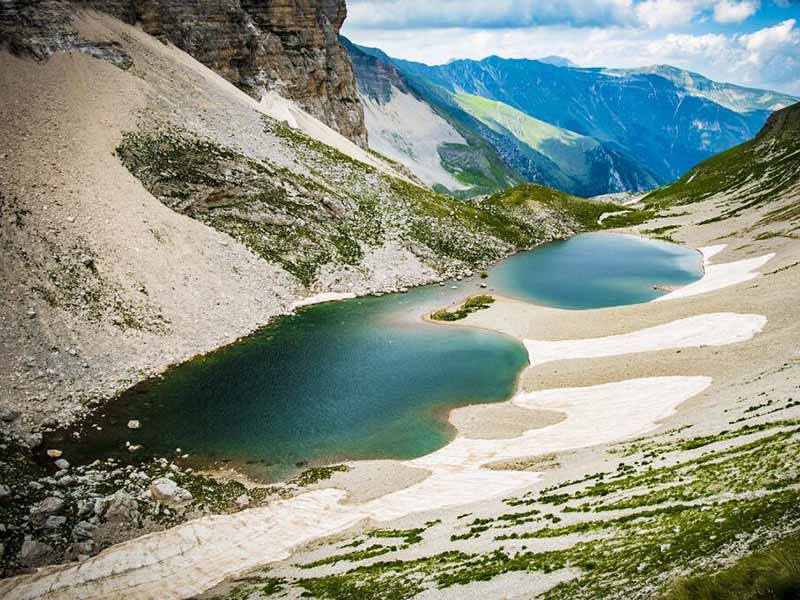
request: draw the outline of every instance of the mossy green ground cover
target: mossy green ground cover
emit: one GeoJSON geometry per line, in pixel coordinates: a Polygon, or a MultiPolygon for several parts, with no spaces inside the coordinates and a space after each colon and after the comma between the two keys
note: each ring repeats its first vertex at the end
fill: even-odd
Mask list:
{"type": "Polygon", "coordinates": [[[682,578],[671,585],[669,590],[657,599],[662,600],[795,600],[800,597],[800,534],[796,533],[784,540],[772,544],[722,570],[718,574],[682,578]]]}
{"type": "MultiPolygon", "coordinates": [[[[790,535],[800,516],[800,474],[797,466],[800,455],[800,430],[795,423],[785,421],[753,440],[754,428],[743,428],[736,437],[732,432],[722,432],[713,443],[708,437],[673,442],[678,462],[661,467],[642,465],[569,484],[574,490],[557,497],[552,494],[532,495],[529,503],[510,498],[508,504],[523,508],[498,516],[453,521],[452,549],[413,560],[391,559],[391,553],[368,548],[363,556],[340,557],[334,574],[297,578],[290,583],[319,599],[408,599],[424,590],[491,580],[505,573],[545,573],[568,568],[578,575],[543,594],[546,599],[648,597],[667,589],[675,576],[718,569],[719,560],[751,553],[766,543],[790,535]],[[530,547],[545,539],[564,540],[560,550],[537,551],[530,547]],[[479,537],[488,550],[477,554],[460,545],[479,537]],[[711,448],[697,457],[697,448],[711,448]]],[[[790,579],[795,575],[778,570],[774,579],[790,579]]],[[[762,580],[772,580],[771,574],[764,573],[762,560],[762,580]]],[[[728,576],[744,581],[738,570],[728,576]]],[[[707,598],[748,596],[711,596],[707,598]]]]}
{"type": "Polygon", "coordinates": [[[276,121],[264,118],[265,133],[282,139],[297,160],[297,168],[288,169],[268,160],[258,160],[179,128],[165,128],[126,133],[116,152],[122,161],[147,189],[173,210],[184,213],[236,238],[265,259],[281,265],[305,285],[312,285],[324,265],[346,266],[359,264],[365,253],[391,239],[399,240],[434,268],[442,272],[483,267],[515,251],[530,248],[542,242],[576,233],[582,224],[564,203],[556,213],[533,197],[524,207],[500,200],[471,202],[459,200],[384,174],[276,121]]]}

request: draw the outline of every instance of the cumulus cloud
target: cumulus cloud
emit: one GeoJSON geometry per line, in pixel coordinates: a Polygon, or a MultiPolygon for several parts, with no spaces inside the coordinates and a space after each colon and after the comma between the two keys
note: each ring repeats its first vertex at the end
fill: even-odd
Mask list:
{"type": "Polygon", "coordinates": [[[756,1],[751,1],[733,2],[729,0],[723,0],[715,5],[713,13],[715,21],[725,24],[734,23],[739,23],[747,19],[756,13],[760,6],[760,2],[756,1]]]}
{"type": "MultiPolygon", "coordinates": [[[[537,26],[557,25],[577,27],[595,27],[618,26],[660,29],[686,25],[703,15],[711,15],[719,23],[739,23],[757,12],[761,0],[493,0],[489,2],[480,0],[349,0],[348,5],[350,27],[362,29],[436,29],[525,28],[537,26]]],[[[776,0],[780,2],[791,2],[794,0],[776,0]]]]}
{"type": "Polygon", "coordinates": [[[693,20],[706,6],[707,2],[700,0],[646,0],[636,6],[636,14],[639,21],[645,26],[652,29],[661,28],[666,28],[684,25],[693,20]]]}
{"type": "Polygon", "coordinates": [[[479,0],[349,0],[348,5],[348,20],[351,26],[364,29],[416,29],[439,28],[518,28],[554,24],[568,24],[577,27],[627,23],[631,21],[632,0],[494,0],[487,2],[479,0]]]}

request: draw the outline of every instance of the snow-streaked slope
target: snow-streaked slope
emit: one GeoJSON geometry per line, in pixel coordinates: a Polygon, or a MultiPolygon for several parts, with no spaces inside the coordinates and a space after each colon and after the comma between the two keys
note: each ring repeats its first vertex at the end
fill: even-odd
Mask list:
{"type": "Polygon", "coordinates": [[[285,122],[291,127],[300,131],[324,144],[332,147],[353,159],[371,166],[388,175],[409,180],[386,163],[373,156],[339,133],[306,112],[293,102],[281,96],[272,90],[264,94],[259,104],[259,110],[265,114],[279,121],[285,122]]]}
{"type": "Polygon", "coordinates": [[[366,125],[368,132],[370,148],[406,166],[428,186],[439,184],[453,191],[468,189],[443,167],[439,153],[439,147],[447,143],[466,144],[464,138],[445,120],[433,111],[431,107],[411,94],[392,86],[389,101],[384,103],[365,94],[360,95],[364,108],[366,125]]]}
{"type": "Polygon", "coordinates": [[[654,74],[667,79],[684,90],[691,95],[704,98],[738,113],[745,113],[755,111],[776,111],[796,103],[798,99],[790,95],[763,89],[749,88],[732,84],[713,81],[699,74],[667,65],[655,65],[636,69],[613,69],[605,71],[611,74],[629,74],[633,73],[654,74]]]}

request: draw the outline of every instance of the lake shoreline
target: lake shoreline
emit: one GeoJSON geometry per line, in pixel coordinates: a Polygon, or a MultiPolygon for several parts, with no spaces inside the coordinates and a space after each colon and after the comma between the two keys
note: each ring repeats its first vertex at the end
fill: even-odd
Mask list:
{"type": "MultiPolygon", "coordinates": [[[[272,328],[280,326],[281,319],[294,319],[298,313],[279,316],[270,324],[262,328],[256,333],[236,341],[213,352],[200,355],[180,365],[174,365],[160,376],[140,382],[115,399],[121,401],[126,398],[125,406],[113,402],[101,404],[70,428],[61,429],[46,436],[45,443],[39,448],[38,455],[40,461],[45,464],[51,461],[45,451],[50,448],[59,446],[53,440],[63,439],[73,432],[80,432],[82,437],[87,431],[92,434],[91,426],[96,426],[93,422],[103,425],[102,420],[97,420],[97,415],[104,416],[106,412],[115,413],[115,409],[122,409],[122,414],[128,414],[127,419],[140,418],[136,412],[126,410],[131,402],[138,402],[138,394],[145,393],[148,398],[147,390],[159,385],[161,381],[169,378],[171,372],[177,373],[181,369],[193,363],[201,364],[205,361],[226,352],[234,351],[272,328]]],[[[186,447],[186,443],[181,443],[184,452],[190,452],[192,456],[186,464],[198,469],[225,469],[235,466],[237,470],[264,483],[276,483],[287,480],[288,476],[276,478],[255,473],[264,471],[248,459],[239,461],[235,457],[207,455],[198,448],[186,447]]],[[[475,293],[491,293],[497,297],[534,306],[539,306],[525,299],[507,297],[500,293],[481,288],[485,280],[474,275],[445,286],[439,284],[445,294],[451,294],[451,305],[455,305],[474,294],[466,288],[475,285],[475,293]]],[[[484,401],[473,401],[460,398],[436,408],[435,420],[447,431],[445,444],[452,440],[458,433],[450,420],[450,414],[454,411],[472,406],[478,406],[488,403],[484,401]]],[[[507,338],[521,348],[521,340],[518,336],[489,327],[474,325],[469,321],[455,323],[460,326],[507,338]]],[[[364,298],[354,298],[349,294],[324,294],[311,297],[305,304],[336,303],[342,300],[364,300],[364,298]]],[[[523,364],[514,376],[514,380],[505,396],[489,403],[500,403],[508,401],[519,391],[521,378],[527,367],[523,364]]],[[[440,326],[444,324],[430,320],[430,311],[424,310],[412,318],[409,322],[440,326]]],[[[321,460],[307,461],[297,465],[296,473],[303,468],[321,466],[343,461],[335,458],[331,460],[321,460]]],[[[648,237],[627,235],[623,232],[602,232],[602,236],[626,237],[648,242],[648,237]]],[[[426,286],[432,294],[437,291],[436,284],[426,286]]],[[[125,455],[124,460],[136,461],[136,457],[125,455]]],[[[654,246],[662,246],[666,244],[661,241],[653,241],[654,246]]],[[[398,294],[392,297],[399,299],[405,297],[398,294]]],[[[296,310],[303,311],[305,307],[297,306],[296,310]]],[[[148,457],[152,455],[144,445],[148,457]]],[[[402,315],[401,322],[407,319],[402,315]]],[[[589,234],[590,237],[599,234],[589,234]]]]}
{"type": "MultiPolygon", "coordinates": [[[[459,322],[456,327],[468,326],[492,328],[501,333],[529,340],[531,331],[536,331],[535,339],[550,340],[588,339],[610,335],[616,335],[685,318],[687,314],[718,311],[724,307],[719,298],[731,298],[731,292],[725,291],[720,294],[705,294],[672,302],[662,302],[590,311],[561,311],[544,307],[529,306],[525,303],[500,301],[490,309],[470,315],[463,325],[459,322]],[[603,314],[605,318],[597,319],[596,314],[603,314]]],[[[705,422],[704,412],[697,410],[708,392],[708,380],[700,376],[707,370],[714,379],[736,367],[733,360],[709,362],[704,356],[706,352],[701,348],[686,349],[681,353],[658,351],[651,357],[647,354],[637,355],[636,372],[630,372],[630,361],[611,361],[604,359],[592,359],[597,367],[588,370],[586,359],[562,361],[526,369],[522,383],[525,395],[537,394],[537,390],[556,389],[573,384],[579,375],[582,386],[602,385],[603,381],[618,381],[635,376],[638,372],[672,376],[669,365],[675,363],[681,373],[685,365],[692,365],[688,369],[687,392],[695,390],[696,398],[689,394],[690,403],[682,392],[663,407],[668,411],[662,414],[672,422],[690,418],[705,422]],[[534,370],[537,374],[534,380],[529,376],[534,370]],[[660,366],[653,372],[654,365],[660,366]]],[[[324,535],[359,530],[365,526],[361,522],[365,515],[353,520],[348,517],[343,520],[326,516],[329,527],[324,535]]],[[[533,472],[521,477],[520,471],[502,471],[496,471],[498,477],[506,477],[506,473],[514,479],[514,487],[535,488],[542,475],[533,472]]],[[[319,491],[309,492],[308,499],[329,506],[344,506],[345,495],[334,495],[323,485],[319,491]]],[[[415,484],[388,495],[381,505],[380,520],[399,518],[399,514],[392,511],[387,513],[385,503],[394,497],[412,499],[419,484],[415,484]]],[[[248,570],[254,561],[234,559],[227,562],[229,567],[219,563],[218,577],[225,578],[248,570]]],[[[283,560],[278,556],[270,557],[273,550],[262,546],[248,549],[248,557],[257,552],[259,564],[283,560]]],[[[179,568],[184,571],[198,561],[207,567],[215,561],[203,555],[198,547],[191,561],[181,561],[179,568]]],[[[431,520],[440,514],[450,514],[448,506],[437,509],[429,510],[433,505],[417,506],[415,510],[423,510],[431,520]]],[[[127,549],[113,548],[108,553],[109,560],[117,551],[135,552],[134,547],[143,549],[149,542],[143,538],[127,549]]],[[[429,456],[411,463],[421,466],[436,467],[436,457],[429,456]]],[[[637,427],[638,434],[659,429],[661,420],[657,418],[643,429],[637,427]]],[[[221,524],[227,540],[236,535],[238,527],[221,524]]],[[[298,534],[292,534],[301,548],[311,541],[298,534]]],[[[545,432],[558,430],[557,424],[547,426],[535,435],[553,435],[545,432]]],[[[747,335],[760,335],[743,321],[745,340],[747,335]]],[[[597,469],[600,464],[598,455],[590,465],[583,465],[582,469],[597,469]]],[[[719,349],[727,354],[730,340],[719,340],[719,349]]],[[[180,529],[160,534],[162,541],[180,533],[180,529]]],[[[261,522],[262,517],[258,517],[262,508],[244,512],[261,522]]],[[[513,455],[497,456],[499,462],[513,463],[513,455]]],[[[202,576],[196,583],[198,590],[210,582],[202,576]]],[[[482,480],[478,487],[482,495],[487,493],[486,482],[482,480]]],[[[736,297],[745,309],[752,301],[743,301],[740,294],[736,297]]],[[[173,567],[163,563],[161,572],[170,572],[173,567]]],[[[297,552],[294,550],[281,550],[285,556],[297,552]]],[[[454,450],[436,453],[443,458],[454,450]]],[[[455,487],[463,493],[465,489],[463,483],[455,487]]],[[[167,579],[159,590],[171,584],[167,579]]],[[[386,472],[386,477],[391,477],[391,467],[386,472]]],[[[659,382],[658,389],[665,389],[664,384],[659,382]]],[[[442,491],[453,487],[451,482],[442,491]]],[[[93,585],[87,579],[85,585],[93,585]]],[[[301,502],[302,495],[295,500],[301,502]]],[[[531,454],[528,449],[522,453],[531,454]]],[[[491,463],[486,468],[491,470],[491,463]]],[[[734,336],[731,340],[740,339],[734,336]]]]}

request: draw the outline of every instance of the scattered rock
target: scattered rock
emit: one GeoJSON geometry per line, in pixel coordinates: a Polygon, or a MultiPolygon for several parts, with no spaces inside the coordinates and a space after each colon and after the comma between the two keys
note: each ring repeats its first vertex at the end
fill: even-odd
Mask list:
{"type": "Polygon", "coordinates": [[[31,539],[26,539],[23,543],[19,555],[20,561],[24,564],[31,565],[52,551],[52,547],[47,544],[31,539]]]}
{"type": "Polygon", "coordinates": [[[187,490],[178,486],[173,480],[166,478],[159,478],[151,483],[149,490],[154,500],[166,506],[176,508],[184,506],[192,501],[193,497],[191,493],[187,490]]]}
{"type": "Polygon", "coordinates": [[[67,518],[63,516],[51,516],[47,518],[44,524],[44,529],[57,529],[66,524],[67,518]]]}
{"type": "Polygon", "coordinates": [[[73,529],[71,535],[72,539],[77,542],[88,540],[93,538],[95,530],[97,526],[85,520],[77,523],[73,529]]]}
{"type": "Polygon", "coordinates": [[[120,522],[133,521],[137,519],[139,514],[137,501],[129,494],[123,490],[119,490],[105,499],[106,503],[105,516],[106,520],[110,522],[120,522]]]}
{"type": "Polygon", "coordinates": [[[19,413],[20,412],[8,409],[3,409],[5,410],[0,411],[0,418],[3,422],[10,423],[15,421],[19,417],[19,413]]]}
{"type": "Polygon", "coordinates": [[[74,543],[68,548],[66,555],[68,558],[73,557],[77,560],[84,560],[90,556],[93,552],[95,546],[93,541],[90,540],[86,541],[74,543]]]}
{"type": "Polygon", "coordinates": [[[42,527],[51,515],[57,514],[63,510],[65,503],[63,499],[55,496],[51,496],[44,499],[31,508],[30,517],[32,523],[37,527],[42,527]]]}

